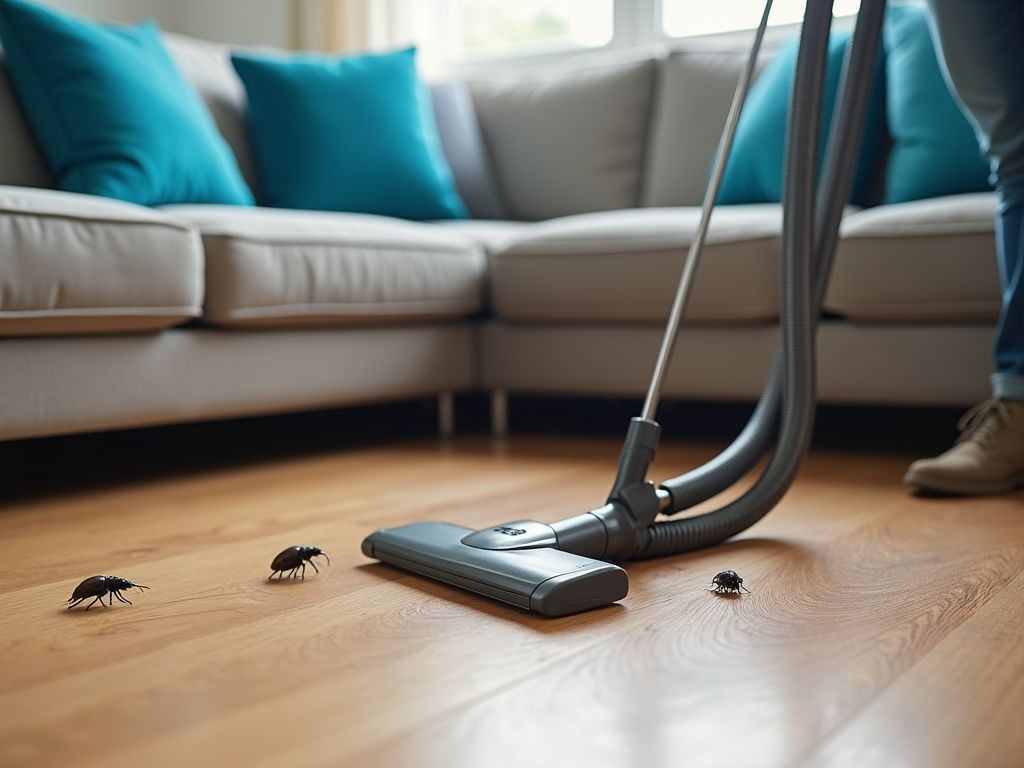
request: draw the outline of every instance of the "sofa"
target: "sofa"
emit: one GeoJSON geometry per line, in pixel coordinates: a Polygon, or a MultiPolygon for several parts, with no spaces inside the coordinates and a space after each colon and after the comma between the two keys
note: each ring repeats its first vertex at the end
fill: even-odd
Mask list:
{"type": "MultiPolygon", "coordinates": [[[[751,36],[740,33],[687,39],[656,48],[583,54],[555,63],[509,69],[479,67],[429,87],[438,135],[468,218],[420,222],[373,214],[212,205],[147,206],[57,190],[7,78],[0,77],[0,425],[3,440],[325,408],[437,396],[449,415],[452,392],[490,391],[500,429],[506,397],[524,394],[633,397],[645,392],[687,248],[696,229],[708,173],[751,36]]],[[[882,204],[851,205],[846,213],[818,337],[818,392],[822,403],[965,407],[987,396],[991,340],[1000,303],[993,223],[996,201],[990,189],[882,204]]],[[[758,201],[717,207],[664,391],[667,399],[750,402],[760,394],[777,341],[780,204],[758,201]]],[[[227,46],[166,33],[162,39],[177,66],[205,103],[259,200],[245,89],[231,65],[227,46]]],[[[794,30],[774,29],[766,40],[758,67],[765,71],[794,30]]]]}

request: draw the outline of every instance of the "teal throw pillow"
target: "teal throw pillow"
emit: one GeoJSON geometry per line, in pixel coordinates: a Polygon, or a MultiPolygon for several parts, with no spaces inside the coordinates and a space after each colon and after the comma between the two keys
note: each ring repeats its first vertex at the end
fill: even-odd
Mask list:
{"type": "Polygon", "coordinates": [[[211,203],[251,205],[254,200],[240,173],[235,159],[198,95],[187,84],[160,43],[158,26],[149,22],[134,27],[101,24],[20,0],[0,0],[0,34],[10,78],[33,133],[60,189],[103,196],[146,205],[178,203],[211,203]]]}
{"type": "Polygon", "coordinates": [[[370,213],[418,220],[464,218],[467,212],[455,189],[452,174],[442,152],[429,95],[417,77],[414,48],[386,54],[338,57],[311,54],[275,57],[234,54],[231,59],[248,93],[250,130],[259,181],[260,203],[273,207],[370,213]]]}
{"type": "MultiPolygon", "coordinates": [[[[793,38],[783,43],[775,57],[751,86],[738,123],[733,145],[717,200],[721,204],[781,202],[785,145],[791,85],[797,57],[799,39],[793,38]]],[[[884,60],[880,54],[874,77],[874,84],[863,131],[850,200],[859,205],[870,204],[884,145],[884,60]]],[[[819,159],[819,169],[824,157],[831,118],[836,103],[843,62],[850,32],[842,31],[831,34],[828,50],[819,159]]]]}
{"type": "Polygon", "coordinates": [[[989,190],[989,167],[981,152],[974,130],[950,94],[938,62],[930,32],[926,8],[914,5],[889,4],[883,28],[883,42],[887,58],[888,120],[893,143],[889,154],[884,203],[897,203],[946,195],[989,190]]]}

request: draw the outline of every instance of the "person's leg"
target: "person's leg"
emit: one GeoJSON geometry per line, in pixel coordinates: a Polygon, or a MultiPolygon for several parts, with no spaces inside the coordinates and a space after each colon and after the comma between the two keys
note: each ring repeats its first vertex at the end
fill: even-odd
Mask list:
{"type": "Polygon", "coordinates": [[[957,493],[996,493],[1024,485],[1024,277],[1024,78],[1024,0],[929,0],[933,24],[933,33],[948,82],[978,134],[980,144],[989,159],[999,204],[996,221],[997,250],[1002,286],[1002,307],[992,351],[996,370],[992,377],[992,399],[970,412],[961,423],[962,434],[957,446],[939,457],[914,462],[904,480],[925,489],[957,493]]]}
{"type": "Polygon", "coordinates": [[[999,200],[997,219],[997,248],[1003,291],[1003,309],[995,341],[994,354],[998,378],[993,379],[998,390],[1017,394],[1009,399],[1024,400],[1024,291],[1018,291],[1024,268],[1024,243],[1021,224],[1024,211],[1024,0],[929,0],[934,36],[946,76],[967,117],[974,124],[982,149],[990,160],[993,181],[999,200]]]}
{"type": "MultiPolygon", "coordinates": [[[[994,344],[994,355],[997,371],[992,377],[993,396],[997,398],[1024,401],[1024,284],[1024,203],[1024,181],[1017,180],[999,184],[1000,207],[997,222],[997,241],[1000,258],[1000,271],[1003,289],[1002,308],[994,344]]],[[[1020,78],[1024,83],[1024,67],[1020,78]]]]}

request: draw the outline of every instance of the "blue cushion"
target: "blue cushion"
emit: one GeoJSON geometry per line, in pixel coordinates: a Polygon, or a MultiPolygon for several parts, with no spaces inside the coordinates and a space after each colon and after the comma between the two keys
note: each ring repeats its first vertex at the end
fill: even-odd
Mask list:
{"type": "Polygon", "coordinates": [[[455,189],[452,174],[443,155],[428,93],[417,78],[414,48],[387,54],[338,58],[313,54],[273,57],[234,54],[231,59],[249,94],[250,128],[258,176],[261,204],[277,207],[369,213],[421,220],[465,217],[466,211],[455,189]]]}
{"type": "MultiPolygon", "coordinates": [[[[798,37],[784,42],[775,57],[750,88],[737,128],[732,150],[717,201],[723,204],[781,202],[786,130],[791,86],[798,50],[798,37]]],[[[862,205],[869,203],[884,144],[883,58],[880,54],[857,162],[851,197],[852,202],[862,205]]],[[[832,113],[835,105],[846,48],[851,36],[848,30],[831,34],[828,49],[819,163],[823,161],[832,113]]]]}
{"type": "Polygon", "coordinates": [[[134,27],[104,25],[20,0],[0,0],[0,39],[3,43],[7,68],[20,103],[59,188],[68,191],[99,195],[146,205],[177,203],[253,204],[253,198],[240,173],[234,157],[201,100],[189,87],[160,43],[158,26],[150,22],[134,27]]]}
{"type": "Polygon", "coordinates": [[[939,65],[930,33],[926,8],[910,5],[890,4],[887,9],[883,30],[883,41],[887,59],[888,118],[893,144],[889,156],[884,203],[894,203],[952,194],[989,190],[989,167],[982,154],[973,129],[950,94],[939,65]]]}

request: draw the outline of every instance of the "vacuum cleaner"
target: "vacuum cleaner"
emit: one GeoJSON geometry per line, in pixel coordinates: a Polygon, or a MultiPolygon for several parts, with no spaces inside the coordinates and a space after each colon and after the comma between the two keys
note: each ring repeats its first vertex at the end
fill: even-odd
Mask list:
{"type": "Polygon", "coordinates": [[[837,240],[839,224],[848,195],[868,101],[886,1],[863,0],[844,64],[836,116],[832,121],[823,165],[818,168],[824,83],[833,0],[807,0],[790,99],[783,184],[780,338],[766,386],[745,428],[725,451],[703,466],[655,486],[646,476],[658,446],[660,427],[654,418],[743,103],[752,77],[772,3],[768,1],[737,87],[703,203],[701,220],[687,256],[641,415],[629,424],[615,480],[604,506],[553,523],[519,520],[480,530],[439,522],[423,522],[375,531],[362,542],[362,552],[371,558],[548,616],[561,616],[613,603],[628,595],[628,575],[618,562],[667,556],[719,544],[756,523],[774,507],[789,488],[809,447],[815,408],[815,334],[837,240]],[[673,520],[673,516],[719,494],[749,473],[770,450],[772,456],[754,485],[738,499],[714,511],[673,520]]]}

